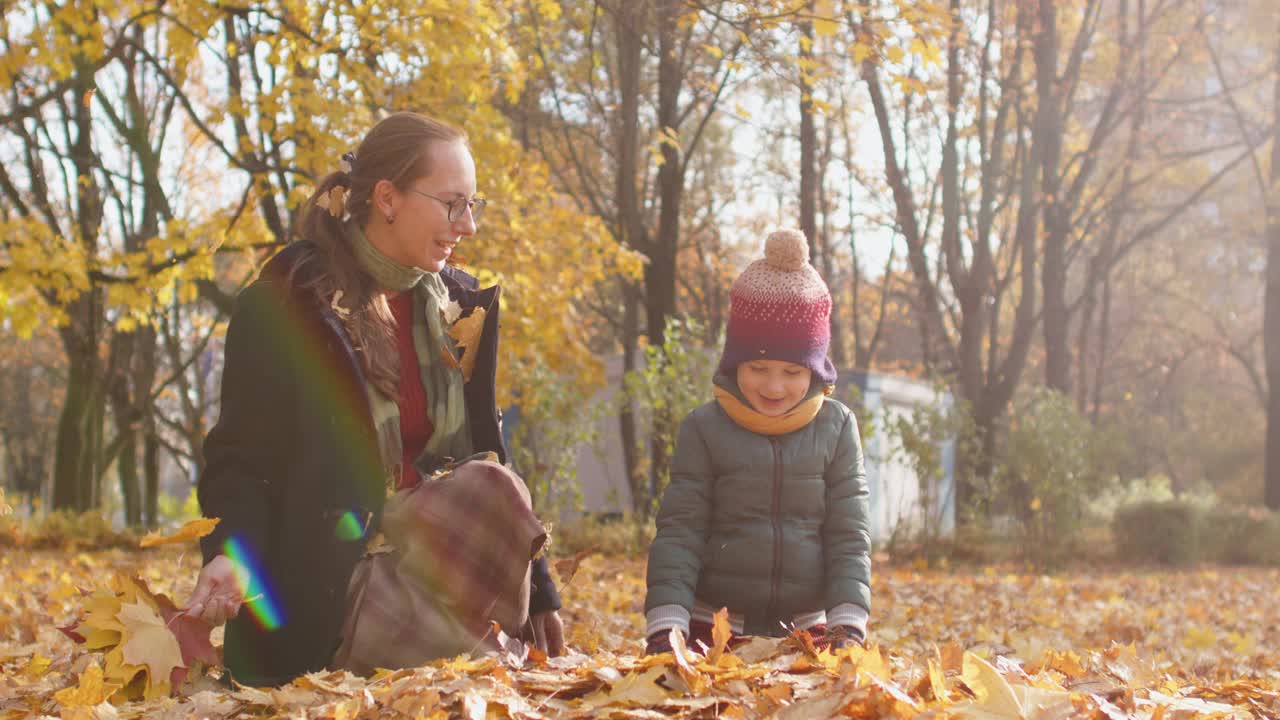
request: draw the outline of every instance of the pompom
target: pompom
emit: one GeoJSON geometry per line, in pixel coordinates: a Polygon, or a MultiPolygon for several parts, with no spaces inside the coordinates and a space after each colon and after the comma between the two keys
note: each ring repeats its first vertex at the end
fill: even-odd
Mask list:
{"type": "Polygon", "coordinates": [[[772,232],[766,239],[765,248],[765,257],[768,264],[779,270],[788,271],[799,271],[809,262],[809,250],[807,242],[804,236],[800,231],[792,229],[785,229],[772,232]]]}

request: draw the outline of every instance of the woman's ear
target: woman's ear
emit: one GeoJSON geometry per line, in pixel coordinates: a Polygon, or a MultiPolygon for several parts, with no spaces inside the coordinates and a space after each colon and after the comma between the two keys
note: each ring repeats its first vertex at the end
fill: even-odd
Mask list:
{"type": "Polygon", "coordinates": [[[400,192],[392,182],[382,178],[374,186],[371,192],[370,201],[374,211],[389,223],[393,221],[397,212],[400,192]]]}

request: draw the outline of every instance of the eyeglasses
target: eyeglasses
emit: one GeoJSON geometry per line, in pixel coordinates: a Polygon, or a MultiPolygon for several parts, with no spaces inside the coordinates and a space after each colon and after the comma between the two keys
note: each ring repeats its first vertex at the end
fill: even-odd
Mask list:
{"type": "Polygon", "coordinates": [[[487,204],[486,200],[482,198],[473,198],[469,200],[463,197],[459,197],[448,201],[413,188],[407,188],[412,192],[437,201],[447,206],[448,221],[452,223],[458,221],[463,215],[465,209],[470,208],[473,222],[478,224],[487,204]]]}

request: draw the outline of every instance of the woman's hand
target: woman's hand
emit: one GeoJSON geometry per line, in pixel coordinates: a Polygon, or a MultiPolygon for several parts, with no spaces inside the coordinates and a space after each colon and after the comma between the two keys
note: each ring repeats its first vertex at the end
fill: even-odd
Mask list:
{"type": "Polygon", "coordinates": [[[244,589],[240,585],[234,563],[226,555],[218,555],[202,568],[199,574],[195,588],[184,610],[187,615],[203,620],[212,626],[220,625],[237,615],[244,598],[244,589]]]}
{"type": "Polygon", "coordinates": [[[557,611],[532,614],[530,620],[533,630],[535,645],[538,649],[546,652],[548,656],[556,657],[564,654],[566,650],[563,623],[557,611]]]}

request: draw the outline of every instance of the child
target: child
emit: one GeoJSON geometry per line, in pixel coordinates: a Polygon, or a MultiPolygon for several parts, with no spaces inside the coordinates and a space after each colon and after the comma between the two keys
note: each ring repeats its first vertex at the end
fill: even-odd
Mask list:
{"type": "Polygon", "coordinates": [[[827,287],[808,261],[808,246],[802,233],[785,229],[768,235],[764,259],[752,263],[733,284],[724,351],[714,383],[715,399],[690,412],[679,429],[669,485],[662,500],[648,563],[646,609],[648,653],[669,651],[669,629],[678,628],[692,644],[697,639],[709,645],[712,613],[727,606],[734,634],[783,636],[793,628],[808,630],[818,642],[836,648],[865,640],[870,604],[870,577],[868,493],[856,420],[848,407],[830,397],[837,374],[828,356],[831,299],[827,287]]]}

